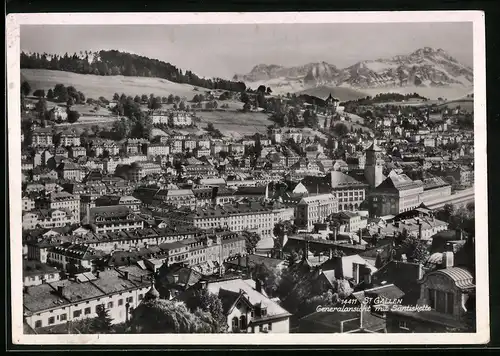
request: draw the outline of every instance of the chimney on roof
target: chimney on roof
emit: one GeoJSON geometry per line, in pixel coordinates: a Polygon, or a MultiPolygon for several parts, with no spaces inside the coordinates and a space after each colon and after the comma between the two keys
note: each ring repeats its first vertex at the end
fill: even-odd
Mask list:
{"type": "Polygon", "coordinates": [[[419,240],[422,240],[422,224],[420,220],[417,220],[418,228],[418,232],[419,240]]]}
{"type": "Polygon", "coordinates": [[[332,232],[333,230],[332,237],[333,241],[337,241],[337,237],[338,231],[336,230],[338,230],[337,226],[333,226],[332,232]]]}
{"type": "Polygon", "coordinates": [[[58,286],[57,288],[57,292],[59,296],[63,297],[64,286],[58,286]]]}
{"type": "Polygon", "coordinates": [[[99,277],[100,271],[98,270],[96,270],[95,275],[98,279],[99,277]]]}
{"type": "Polygon", "coordinates": [[[129,280],[129,271],[125,271],[124,274],[124,278],[125,280],[129,280]]]}
{"type": "Polygon", "coordinates": [[[200,282],[201,288],[203,289],[207,289],[208,283],[207,285],[207,281],[203,280],[201,281],[200,282]]]}
{"type": "Polygon", "coordinates": [[[442,255],[442,268],[450,268],[454,266],[454,259],[453,246],[449,243],[447,243],[446,246],[446,250],[442,255]]]}
{"type": "Polygon", "coordinates": [[[260,293],[262,293],[262,281],[258,278],[256,278],[256,291],[260,293]]]}
{"type": "Polygon", "coordinates": [[[178,283],[179,279],[179,275],[178,274],[174,274],[173,277],[174,282],[175,284],[178,283]]]}

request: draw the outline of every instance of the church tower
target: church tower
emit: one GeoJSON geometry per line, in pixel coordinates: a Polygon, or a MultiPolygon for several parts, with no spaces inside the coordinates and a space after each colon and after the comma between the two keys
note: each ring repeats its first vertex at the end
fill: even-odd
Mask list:
{"type": "Polygon", "coordinates": [[[365,164],[364,173],[366,179],[371,189],[375,188],[382,182],[383,178],[383,166],[384,162],[381,157],[381,150],[374,142],[366,151],[366,160],[365,164]]]}

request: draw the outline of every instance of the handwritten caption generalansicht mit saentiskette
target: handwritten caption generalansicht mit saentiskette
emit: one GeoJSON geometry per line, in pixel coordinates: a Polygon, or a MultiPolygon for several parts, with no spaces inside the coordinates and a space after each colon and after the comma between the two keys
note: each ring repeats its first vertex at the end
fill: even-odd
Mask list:
{"type": "Polygon", "coordinates": [[[365,312],[376,311],[380,312],[393,311],[400,311],[415,312],[430,311],[431,307],[427,305],[402,305],[402,299],[392,299],[384,297],[365,297],[361,302],[356,299],[350,299],[341,301],[341,306],[324,306],[320,305],[316,308],[316,312],[360,312],[367,311],[365,312]]]}

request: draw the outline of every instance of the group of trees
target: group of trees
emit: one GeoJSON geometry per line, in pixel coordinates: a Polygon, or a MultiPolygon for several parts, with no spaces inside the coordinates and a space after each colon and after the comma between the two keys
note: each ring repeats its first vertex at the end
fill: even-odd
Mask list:
{"type": "MultiPolygon", "coordinates": [[[[34,90],[33,95],[39,98],[39,99],[35,106],[35,110],[38,116],[42,121],[49,120],[55,121],[54,112],[48,110],[47,101],[48,100],[66,104],[67,110],[67,116],[68,122],[73,123],[77,121],[80,117],[80,113],[77,111],[71,110],[71,107],[76,104],[81,104],[85,103],[85,96],[82,92],[78,91],[72,86],[65,87],[63,84],[56,84],[54,88],[48,90],[47,95],[43,89],[34,90]]],[[[21,104],[23,108],[25,104],[25,97],[31,93],[31,86],[28,81],[23,81],[21,84],[21,104]]]]}
{"type": "Polygon", "coordinates": [[[245,229],[242,233],[242,234],[245,239],[245,243],[247,252],[249,253],[253,253],[254,252],[256,248],[258,243],[261,239],[260,235],[254,232],[246,230],[245,229]]]}
{"type": "Polygon", "coordinates": [[[281,305],[288,311],[298,318],[315,311],[317,305],[329,306],[333,306],[339,301],[349,296],[353,291],[347,280],[343,279],[336,280],[333,287],[316,282],[319,275],[317,270],[302,269],[299,263],[301,258],[301,252],[292,251],[290,260],[288,267],[281,271],[263,266],[256,266],[254,273],[262,282],[267,294],[276,297],[282,301],[281,305]]]}
{"type": "Polygon", "coordinates": [[[438,219],[444,221],[448,223],[451,230],[460,229],[464,230],[467,234],[475,235],[475,207],[474,203],[469,203],[464,207],[456,208],[451,204],[446,204],[442,209],[437,212],[436,217],[438,219]]]}
{"type": "Polygon", "coordinates": [[[123,94],[119,97],[119,101],[116,106],[112,109],[115,114],[122,116],[122,118],[114,123],[113,127],[113,131],[116,135],[116,139],[120,140],[128,137],[149,139],[150,137],[153,126],[151,118],[145,112],[141,110],[140,104],[134,101],[132,97],[128,97],[123,94]]]}
{"type": "Polygon", "coordinates": [[[218,324],[209,311],[204,311],[199,308],[192,312],[183,302],[162,299],[145,301],[132,311],[132,317],[129,331],[133,333],[207,333],[216,333],[218,328],[218,324]]]}
{"type": "Polygon", "coordinates": [[[60,70],[65,71],[83,74],[91,74],[104,76],[111,75],[116,75],[163,78],[178,83],[184,83],[211,89],[221,89],[240,92],[245,90],[246,86],[243,82],[226,80],[219,78],[207,79],[201,78],[190,71],[184,72],[173,65],[162,61],[146,57],[114,50],[103,50],[96,53],[86,51],[70,55],[67,53],[63,56],[34,53],[30,54],[22,52],[20,59],[21,68],[60,70]]]}

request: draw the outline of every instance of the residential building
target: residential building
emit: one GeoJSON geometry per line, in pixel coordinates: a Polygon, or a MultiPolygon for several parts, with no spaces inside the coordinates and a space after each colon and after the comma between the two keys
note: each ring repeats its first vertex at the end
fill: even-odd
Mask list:
{"type": "Polygon", "coordinates": [[[291,314],[284,309],[275,301],[266,296],[264,293],[261,281],[245,280],[240,278],[228,280],[211,282],[200,281],[201,288],[207,288],[209,292],[216,294],[222,301],[223,311],[227,318],[229,332],[234,333],[289,333],[290,329],[290,319],[291,314]]]}
{"type": "Polygon", "coordinates": [[[131,209],[126,206],[120,205],[115,206],[95,207],[90,209],[89,214],[89,221],[93,231],[96,233],[127,231],[141,229],[144,227],[144,221],[135,214],[131,209]]]}
{"type": "Polygon", "coordinates": [[[74,132],[62,132],[59,134],[60,146],[64,147],[71,146],[80,146],[81,144],[80,136],[74,132]]]}
{"type": "Polygon", "coordinates": [[[129,174],[130,180],[135,181],[139,181],[141,180],[148,175],[153,174],[159,174],[163,172],[163,168],[158,164],[150,162],[140,162],[133,166],[132,166],[129,172],[129,174]]]}
{"type": "Polygon", "coordinates": [[[58,166],[56,170],[60,179],[62,179],[80,182],[82,179],[82,172],[81,167],[77,164],[70,162],[63,162],[58,166]]]}
{"type": "Polygon", "coordinates": [[[339,224],[341,232],[352,232],[356,233],[361,229],[367,228],[367,219],[356,213],[348,211],[341,211],[330,216],[331,221],[339,224]]]}
{"type": "Polygon", "coordinates": [[[75,224],[79,222],[79,216],[72,213],[66,208],[62,209],[35,209],[27,212],[23,214],[22,219],[22,226],[24,230],[30,230],[39,227],[45,228],[60,227],[68,225],[75,224]]]}
{"type": "Polygon", "coordinates": [[[459,332],[475,332],[475,326],[475,297],[476,289],[474,276],[467,268],[454,265],[454,253],[450,250],[443,252],[442,268],[426,273],[420,281],[420,297],[416,304],[424,309],[418,313],[405,310],[401,308],[387,312],[387,320],[388,332],[397,333],[415,333],[448,332],[452,331],[459,332]]]}
{"type": "Polygon", "coordinates": [[[170,146],[166,144],[158,143],[152,143],[147,145],[147,155],[148,157],[153,156],[151,157],[160,156],[166,156],[170,154],[170,146]]]}
{"type": "Polygon", "coordinates": [[[34,129],[31,135],[32,137],[32,141],[31,145],[34,147],[49,147],[53,145],[53,141],[52,139],[53,137],[52,132],[50,128],[38,128],[34,129]]]}
{"type": "Polygon", "coordinates": [[[191,126],[192,124],[192,118],[190,113],[178,111],[177,112],[171,113],[169,116],[169,125],[173,126],[174,127],[182,127],[191,126]]]}
{"type": "Polygon", "coordinates": [[[329,194],[322,194],[304,197],[300,200],[296,207],[296,216],[295,221],[297,226],[304,227],[311,231],[314,223],[326,221],[324,220],[332,214],[338,212],[338,201],[332,194],[328,193],[329,194]]]}
{"type": "Polygon", "coordinates": [[[130,311],[139,305],[152,284],[148,279],[135,276],[129,273],[111,269],[94,274],[84,273],[75,280],[67,279],[28,287],[24,289],[23,298],[24,320],[35,331],[45,327],[51,327],[62,324],[67,326],[69,322],[90,318],[95,318],[100,310],[104,309],[108,311],[113,324],[123,323],[130,319],[130,311]]]}
{"type": "Polygon", "coordinates": [[[60,272],[57,268],[53,267],[41,262],[33,260],[23,260],[23,286],[26,287],[32,286],[39,285],[43,283],[51,283],[60,280],[60,272]]]}
{"type": "Polygon", "coordinates": [[[66,242],[59,245],[55,246],[48,250],[47,255],[47,262],[51,265],[56,266],[62,270],[71,273],[78,273],[89,272],[93,269],[95,260],[104,256],[104,252],[92,248],[86,245],[78,244],[74,244],[70,242],[66,242]]]}
{"type": "Polygon", "coordinates": [[[78,146],[72,146],[69,150],[69,157],[73,158],[84,157],[86,156],[86,150],[84,147],[78,146]]]}
{"type": "Polygon", "coordinates": [[[80,217],[80,198],[78,195],[74,195],[64,191],[54,191],[39,201],[35,202],[43,209],[67,209],[72,214],[76,217],[80,217]]]}

